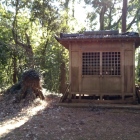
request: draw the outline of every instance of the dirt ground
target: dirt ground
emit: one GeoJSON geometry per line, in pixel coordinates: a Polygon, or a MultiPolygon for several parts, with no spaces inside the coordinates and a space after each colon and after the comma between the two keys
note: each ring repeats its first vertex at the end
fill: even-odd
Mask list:
{"type": "Polygon", "coordinates": [[[40,101],[40,99],[37,99],[33,102],[23,100],[22,102],[18,103],[13,103],[13,99],[10,95],[0,96],[0,140],[140,140],[140,110],[122,109],[104,109],[88,107],[86,108],[68,108],[55,105],[58,103],[60,97],[51,94],[45,96],[45,101],[40,101]]]}

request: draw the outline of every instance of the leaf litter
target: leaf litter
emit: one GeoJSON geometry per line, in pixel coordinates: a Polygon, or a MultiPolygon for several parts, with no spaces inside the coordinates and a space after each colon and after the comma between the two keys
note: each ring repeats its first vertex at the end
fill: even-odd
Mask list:
{"type": "Polygon", "coordinates": [[[28,97],[19,103],[14,103],[14,95],[4,94],[0,94],[0,105],[1,103],[0,112],[0,140],[110,140],[108,139],[115,140],[138,140],[140,135],[140,110],[116,109],[102,109],[98,108],[94,109],[90,107],[86,108],[68,108],[60,106],[57,106],[58,101],[59,103],[60,98],[59,94],[49,93],[45,93],[45,101],[43,101],[38,98],[33,101],[28,97]]]}

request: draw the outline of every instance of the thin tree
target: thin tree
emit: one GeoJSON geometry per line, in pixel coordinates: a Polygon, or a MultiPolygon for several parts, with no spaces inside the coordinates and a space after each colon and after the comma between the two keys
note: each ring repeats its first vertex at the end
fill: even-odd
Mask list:
{"type": "Polygon", "coordinates": [[[25,43],[21,42],[18,36],[17,29],[17,19],[18,13],[20,9],[20,4],[19,2],[21,1],[17,0],[15,2],[15,12],[14,19],[12,25],[12,31],[13,37],[15,44],[21,46],[25,51],[30,61],[28,65],[30,65],[27,67],[32,68],[34,67],[34,61],[33,59],[34,55],[31,44],[29,35],[27,33],[27,29],[25,29],[25,34],[24,32],[26,41],[25,43]]]}
{"type": "Polygon", "coordinates": [[[126,32],[126,24],[127,10],[127,0],[123,0],[123,4],[122,13],[122,32],[126,32]]]}

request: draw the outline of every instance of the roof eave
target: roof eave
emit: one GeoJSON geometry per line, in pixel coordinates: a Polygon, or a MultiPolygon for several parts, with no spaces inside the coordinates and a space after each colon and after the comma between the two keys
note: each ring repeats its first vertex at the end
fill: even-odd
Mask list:
{"type": "Polygon", "coordinates": [[[124,37],[118,38],[63,38],[55,37],[57,41],[61,44],[66,48],[68,49],[69,47],[70,42],[92,42],[107,41],[112,41],[110,42],[115,41],[120,41],[118,42],[127,41],[132,41],[136,44],[135,45],[136,48],[140,46],[140,37],[126,37],[122,38],[124,37]]]}
{"type": "Polygon", "coordinates": [[[62,41],[64,40],[60,38],[55,35],[55,39],[63,46],[67,49],[69,49],[69,45],[68,41],[62,41]]]}

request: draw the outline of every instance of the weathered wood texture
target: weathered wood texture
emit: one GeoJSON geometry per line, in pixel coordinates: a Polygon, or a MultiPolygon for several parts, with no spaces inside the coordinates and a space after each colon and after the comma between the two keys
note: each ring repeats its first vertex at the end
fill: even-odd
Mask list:
{"type": "Polygon", "coordinates": [[[133,83],[133,79],[134,81],[133,76],[133,69],[132,56],[133,58],[132,53],[133,55],[132,50],[126,50],[124,53],[125,57],[125,61],[124,72],[124,78],[125,84],[124,82],[125,89],[124,87],[124,92],[129,93],[133,92],[133,85],[132,87],[133,83]]]}
{"type": "MultiPolygon", "coordinates": [[[[70,74],[71,84],[71,94],[79,94],[79,98],[81,98],[81,95],[85,94],[94,95],[99,95],[101,99],[105,95],[121,95],[123,100],[125,95],[130,95],[134,96],[134,91],[135,93],[134,86],[134,80],[135,76],[133,70],[134,72],[134,51],[133,42],[93,42],[73,42],[72,44],[71,42],[71,47],[69,50],[71,54],[70,74]],[[95,55],[99,53],[99,58],[98,58],[100,62],[99,74],[95,75],[84,75],[82,74],[83,62],[82,57],[83,53],[90,53],[95,51],[95,55]],[[113,65],[117,64],[119,61],[120,63],[120,73],[119,75],[115,75],[103,74],[103,65],[104,59],[108,59],[108,62],[110,58],[103,58],[103,54],[110,54],[111,52],[113,57],[114,56],[110,61],[114,61],[113,65]],[[115,53],[119,54],[119,58],[115,58],[115,53]],[[116,63],[115,63],[115,59],[121,59],[116,63]]],[[[115,69],[115,66],[111,66],[114,67],[115,69]]],[[[94,69],[94,67],[91,68],[94,69]]],[[[93,55],[94,57],[94,52],[93,55]]]]}
{"type": "Polygon", "coordinates": [[[84,96],[86,94],[90,96],[95,96],[97,101],[97,96],[101,101],[107,96],[116,96],[116,95],[120,97],[122,101],[127,101],[128,97],[131,97],[133,101],[136,99],[135,88],[135,49],[140,46],[140,38],[138,33],[132,32],[120,33],[116,30],[114,31],[86,31],[81,34],[77,33],[69,34],[65,34],[61,33],[60,37],[55,37],[57,41],[61,44],[67,49],[69,50],[69,81],[70,85],[69,99],[75,99],[79,101],[85,99],[84,96]],[[78,94],[78,99],[76,98],[78,94]]]}
{"type": "Polygon", "coordinates": [[[71,91],[75,92],[79,91],[79,52],[75,52],[77,51],[73,52],[72,53],[71,58],[72,56],[71,60],[72,58],[71,65],[71,91]]]}

